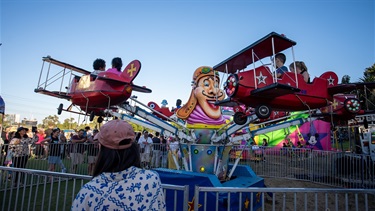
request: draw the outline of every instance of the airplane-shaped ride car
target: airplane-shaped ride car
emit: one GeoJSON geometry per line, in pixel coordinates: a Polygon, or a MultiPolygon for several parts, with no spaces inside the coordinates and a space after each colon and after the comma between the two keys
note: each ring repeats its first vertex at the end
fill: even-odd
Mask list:
{"type": "Polygon", "coordinates": [[[152,101],[151,101],[146,105],[150,108],[156,111],[157,112],[153,112],[153,114],[160,118],[164,120],[168,120],[174,113],[173,111],[170,111],[168,107],[161,107],[156,103],[152,101]]]}
{"type": "MultiPolygon", "coordinates": [[[[236,107],[237,111],[234,115],[234,122],[237,124],[245,124],[248,115],[252,114],[253,109],[258,118],[263,119],[269,118],[273,111],[296,111],[311,110],[324,107],[330,105],[333,99],[333,95],[341,90],[338,84],[338,77],[334,72],[330,71],[324,73],[319,77],[315,77],[310,84],[304,81],[303,75],[292,72],[286,72],[278,79],[276,75],[276,71],[272,72],[268,66],[262,63],[261,59],[272,56],[289,48],[293,48],[296,44],[296,42],[287,38],[283,35],[272,32],[244,49],[225,60],[214,67],[217,71],[230,74],[224,84],[224,89],[228,98],[221,101],[217,101],[215,105],[236,107]],[[241,71],[251,64],[253,64],[253,68],[249,70],[241,71]],[[246,109],[239,110],[242,106],[240,105],[245,105],[246,109]],[[256,62],[262,64],[256,68],[256,62]]],[[[273,63],[275,63],[275,57],[272,57],[273,63]]]]}
{"type": "MultiPolygon", "coordinates": [[[[331,104],[327,106],[321,108],[311,115],[313,117],[320,117],[324,119],[324,121],[331,122],[335,126],[347,126],[349,120],[355,119],[357,115],[362,115],[375,114],[375,110],[369,110],[367,104],[372,102],[368,99],[367,92],[371,92],[371,89],[375,89],[375,83],[371,82],[365,82],[363,83],[359,83],[341,84],[336,86],[337,92],[344,92],[333,95],[333,100],[331,104]],[[361,100],[359,99],[357,94],[361,90],[363,90],[363,99],[361,100]],[[349,91],[351,93],[345,93],[349,91]]],[[[368,126],[367,119],[365,118],[363,123],[366,129],[368,126]]]]}
{"type": "Polygon", "coordinates": [[[135,78],[138,74],[141,68],[141,63],[137,59],[129,63],[120,74],[113,73],[105,71],[100,72],[97,76],[91,74],[91,72],[57,60],[48,56],[43,58],[43,64],[37,88],[34,90],[35,92],[71,101],[71,105],[67,109],[63,109],[63,104],[60,104],[58,108],[58,114],[61,114],[62,110],[66,111],[90,116],[90,121],[92,121],[95,116],[99,116],[98,121],[100,124],[103,120],[103,116],[107,116],[104,111],[108,109],[116,110],[115,106],[124,102],[131,96],[132,91],[151,93],[151,90],[145,87],[137,86],[132,83],[135,78]],[[51,91],[49,88],[59,80],[62,80],[59,84],[60,89],[57,91],[51,91]],[[57,70],[51,70],[51,64],[63,69],[55,73],[57,70]],[[64,79],[68,77],[70,82],[68,86],[64,86],[64,79]],[[44,64],[49,62],[48,70],[44,72],[44,64]],[[72,106],[77,106],[80,111],[78,112],[72,110],[72,106]],[[41,82],[42,75],[46,75],[45,81],[41,82]],[[67,90],[62,90],[63,86],[67,90]]]}

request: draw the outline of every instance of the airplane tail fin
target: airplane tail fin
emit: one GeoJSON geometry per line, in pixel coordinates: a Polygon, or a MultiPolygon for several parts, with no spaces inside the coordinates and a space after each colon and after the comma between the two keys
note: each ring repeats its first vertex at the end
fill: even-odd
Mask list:
{"type": "Polygon", "coordinates": [[[338,77],[335,72],[329,71],[328,71],[324,73],[319,77],[322,78],[323,78],[327,80],[328,86],[329,87],[337,86],[338,82],[339,84],[338,77]]]}
{"type": "Polygon", "coordinates": [[[141,64],[139,60],[133,60],[125,67],[120,76],[125,79],[126,82],[131,83],[135,78],[138,74],[141,68],[141,64]]]}

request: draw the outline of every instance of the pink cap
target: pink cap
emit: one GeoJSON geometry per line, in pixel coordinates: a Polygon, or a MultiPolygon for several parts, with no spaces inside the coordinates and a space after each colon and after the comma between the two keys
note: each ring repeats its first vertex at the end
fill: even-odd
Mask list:
{"type": "Polygon", "coordinates": [[[134,142],[135,135],[134,131],[131,125],[125,121],[117,119],[116,120],[112,120],[103,125],[100,129],[100,131],[97,135],[97,137],[99,141],[99,143],[108,148],[113,149],[125,149],[129,148],[132,144],[133,140],[134,142]],[[125,139],[131,139],[131,143],[124,145],[120,145],[120,142],[124,140],[125,139]]]}

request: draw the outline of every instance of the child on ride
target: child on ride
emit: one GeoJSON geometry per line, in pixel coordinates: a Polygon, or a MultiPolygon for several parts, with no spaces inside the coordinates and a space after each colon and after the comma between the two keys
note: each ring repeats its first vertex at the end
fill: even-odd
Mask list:
{"type": "Polygon", "coordinates": [[[304,62],[302,61],[297,61],[294,63],[292,63],[289,65],[289,69],[293,72],[295,72],[294,65],[295,64],[297,73],[302,75],[306,83],[310,83],[310,77],[308,72],[306,71],[308,70],[304,62]]]}
{"type": "Polygon", "coordinates": [[[277,78],[281,78],[282,75],[286,72],[288,72],[288,68],[285,66],[284,66],[286,59],[286,58],[285,54],[281,53],[277,53],[279,54],[276,54],[274,60],[276,69],[277,77],[277,78]]]}
{"type": "Polygon", "coordinates": [[[119,75],[121,74],[121,69],[123,64],[121,58],[117,57],[115,57],[114,59],[113,57],[112,64],[112,68],[108,69],[107,72],[115,73],[119,75]]]}
{"type": "Polygon", "coordinates": [[[96,77],[98,74],[99,73],[103,71],[105,71],[106,65],[106,64],[105,60],[99,58],[97,59],[93,62],[93,66],[94,70],[91,74],[91,75],[96,77]]]}

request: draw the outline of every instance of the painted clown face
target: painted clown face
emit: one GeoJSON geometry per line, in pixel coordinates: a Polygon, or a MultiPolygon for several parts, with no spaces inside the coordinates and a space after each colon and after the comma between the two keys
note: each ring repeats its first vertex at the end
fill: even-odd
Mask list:
{"type": "Polygon", "coordinates": [[[200,78],[194,90],[194,94],[199,104],[207,116],[208,116],[213,119],[218,119],[221,115],[221,111],[219,106],[215,106],[214,104],[216,100],[223,100],[225,96],[224,97],[224,93],[219,87],[219,80],[216,76],[216,78],[212,75],[208,75],[200,78]]]}

